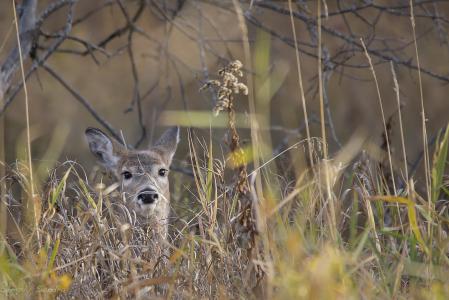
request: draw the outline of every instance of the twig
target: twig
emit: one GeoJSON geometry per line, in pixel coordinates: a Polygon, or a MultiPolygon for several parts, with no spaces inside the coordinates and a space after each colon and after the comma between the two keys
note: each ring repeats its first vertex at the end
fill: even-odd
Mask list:
{"type": "Polygon", "coordinates": [[[111,124],[98,114],[89,101],[77,92],[55,71],[51,67],[44,63],[42,66],[45,70],[63,86],[69,91],[72,96],[82,104],[99,123],[106,128],[113,137],[119,141],[121,140],[121,135],[113,128],[111,124]]]}

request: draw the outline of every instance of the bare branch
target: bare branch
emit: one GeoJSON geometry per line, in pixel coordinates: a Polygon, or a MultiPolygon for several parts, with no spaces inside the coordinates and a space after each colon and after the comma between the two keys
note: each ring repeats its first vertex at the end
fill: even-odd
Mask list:
{"type": "Polygon", "coordinates": [[[59,74],[46,64],[45,63],[41,66],[54,78],[64,87],[69,91],[72,96],[84,106],[96,120],[110,132],[113,137],[120,141],[122,136],[113,128],[111,124],[102,117],[99,114],[93,107],[89,101],[84,97],[77,92],[76,92],[74,88],[69,85],[66,80],[62,78],[59,74]]]}

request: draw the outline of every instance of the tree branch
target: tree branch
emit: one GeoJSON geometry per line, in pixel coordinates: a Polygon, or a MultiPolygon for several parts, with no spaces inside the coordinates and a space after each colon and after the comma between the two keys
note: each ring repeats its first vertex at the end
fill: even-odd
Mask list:
{"type": "MultiPolygon", "coordinates": [[[[19,21],[19,29],[21,49],[24,58],[27,58],[30,52],[36,36],[36,29],[35,25],[36,21],[36,14],[37,0],[24,0],[22,7],[22,14],[19,21]]],[[[19,66],[20,61],[19,58],[19,46],[18,46],[12,50],[0,68],[0,98],[2,98],[10,85],[12,76],[19,66]]]]}

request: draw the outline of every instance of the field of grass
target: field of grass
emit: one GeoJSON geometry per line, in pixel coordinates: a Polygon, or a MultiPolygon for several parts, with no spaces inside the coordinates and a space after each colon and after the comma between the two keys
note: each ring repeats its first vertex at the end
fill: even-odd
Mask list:
{"type": "MultiPolygon", "coordinates": [[[[233,1],[243,46],[242,57],[215,71],[197,94],[216,99],[212,111],[164,111],[159,121],[165,125],[181,125],[181,143],[187,154],[176,154],[170,175],[171,205],[168,240],[156,243],[151,228],[139,225],[135,212],[128,210],[114,178],[99,168],[93,168],[71,160],[50,164],[45,157],[32,161],[30,135],[20,145],[15,163],[0,162],[5,174],[1,176],[0,299],[193,299],[449,299],[449,216],[447,208],[449,196],[448,152],[449,148],[449,127],[445,126],[429,146],[421,71],[416,82],[421,108],[421,131],[416,134],[416,143],[421,151],[422,168],[411,171],[407,162],[400,88],[393,63],[391,69],[395,92],[395,119],[401,134],[391,135],[392,117],[385,116],[379,78],[364,40],[360,40],[378,102],[375,109],[381,111],[382,129],[382,145],[375,145],[362,129],[354,128],[348,141],[335,153],[328,150],[332,127],[326,121],[322,67],[321,30],[317,32],[318,45],[317,76],[319,116],[315,122],[319,128],[319,136],[312,135],[309,122],[305,121],[303,130],[284,140],[281,145],[274,144],[268,104],[277,83],[274,77],[266,91],[260,77],[252,74],[265,74],[271,59],[263,39],[258,39],[254,47],[260,50],[255,55],[251,50],[244,14],[237,1],[233,1]],[[393,158],[392,144],[402,146],[393,158]]],[[[296,62],[288,76],[297,76],[296,97],[303,113],[298,119],[309,120],[303,84],[301,58],[296,47],[296,62]]],[[[419,50],[412,13],[415,58],[419,66],[419,50]]],[[[294,39],[297,46],[292,10],[289,6],[294,39]]],[[[49,143],[48,152],[59,150],[55,143],[49,143]]],[[[318,16],[322,10],[318,1],[318,16]]]]}
{"type": "Polygon", "coordinates": [[[449,295],[446,275],[449,262],[447,255],[447,212],[445,199],[449,196],[445,171],[449,141],[449,131],[441,132],[427,171],[428,186],[420,187],[424,194],[417,191],[413,178],[406,179],[390,172],[388,155],[377,161],[360,151],[361,143],[356,137],[333,158],[325,158],[325,147],[321,139],[300,140],[267,159],[264,147],[241,147],[235,121],[234,101],[245,99],[249,89],[241,80],[241,62],[235,62],[220,71],[218,79],[204,86],[214,90],[221,101],[216,103],[215,114],[227,114],[230,135],[229,150],[213,148],[211,140],[199,139],[190,128],[182,139],[188,144],[190,161],[184,163],[191,176],[174,173],[171,177],[172,191],[172,211],[169,240],[161,246],[152,244],[151,229],[137,225],[133,212],[127,212],[125,220],[117,218],[117,206],[125,210],[115,184],[107,186],[108,177],[99,171],[95,179],[85,173],[81,165],[68,161],[57,165],[42,189],[30,197],[29,165],[18,163],[9,168],[6,180],[9,211],[21,210],[22,219],[18,221],[14,237],[3,239],[0,261],[2,297],[27,298],[33,299],[54,297],[97,298],[159,297],[183,298],[352,299],[446,299],[449,295]],[[307,152],[308,166],[302,169],[289,152],[307,152]],[[168,249],[167,255],[154,256],[156,246],[168,249]],[[248,162],[257,167],[250,173],[247,168],[248,162]],[[14,195],[22,195],[23,202],[14,199],[14,195]]]}

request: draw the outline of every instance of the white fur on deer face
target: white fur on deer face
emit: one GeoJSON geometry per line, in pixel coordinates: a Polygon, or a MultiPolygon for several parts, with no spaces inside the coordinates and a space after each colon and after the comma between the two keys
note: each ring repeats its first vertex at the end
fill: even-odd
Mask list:
{"type": "Polygon", "coordinates": [[[170,201],[168,176],[169,168],[179,140],[179,127],[174,127],[167,130],[156,143],[147,150],[128,150],[115,140],[110,138],[104,133],[98,129],[94,128],[88,128],[85,133],[91,151],[96,156],[99,163],[113,173],[120,183],[121,191],[126,199],[127,206],[134,211],[141,217],[151,219],[155,219],[160,222],[166,221],[169,213],[169,201],[170,201]]]}

